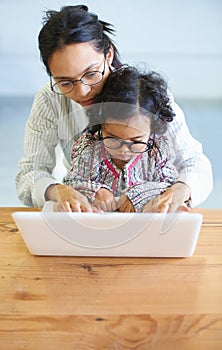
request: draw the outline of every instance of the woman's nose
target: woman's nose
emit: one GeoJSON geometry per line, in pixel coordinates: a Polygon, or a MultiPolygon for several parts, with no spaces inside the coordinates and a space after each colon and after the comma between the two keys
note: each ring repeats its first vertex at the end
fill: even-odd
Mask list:
{"type": "Polygon", "coordinates": [[[75,91],[77,98],[87,96],[88,94],[91,90],[91,86],[83,84],[84,83],[78,82],[75,87],[75,91]]]}
{"type": "Polygon", "coordinates": [[[75,101],[79,101],[80,100],[89,94],[91,90],[91,86],[83,84],[84,83],[78,82],[77,83],[72,91],[70,92],[69,97],[75,101]]]}

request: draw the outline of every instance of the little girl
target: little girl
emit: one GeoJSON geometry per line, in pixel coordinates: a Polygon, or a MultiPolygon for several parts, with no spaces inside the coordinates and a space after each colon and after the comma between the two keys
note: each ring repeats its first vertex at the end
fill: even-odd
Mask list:
{"type": "Polygon", "coordinates": [[[72,168],[64,179],[64,183],[72,186],[86,196],[93,206],[102,211],[113,211],[118,210],[124,212],[142,212],[144,206],[153,198],[158,196],[175,182],[178,175],[174,164],[174,153],[165,134],[167,130],[167,123],[173,121],[174,113],[170,106],[170,102],[167,89],[167,85],[160,75],[154,72],[142,73],[131,67],[124,67],[113,72],[108,78],[101,95],[97,97],[95,103],[87,112],[89,119],[89,126],[74,144],[72,152],[72,168]],[[120,197],[119,201],[115,197],[120,197]]]}

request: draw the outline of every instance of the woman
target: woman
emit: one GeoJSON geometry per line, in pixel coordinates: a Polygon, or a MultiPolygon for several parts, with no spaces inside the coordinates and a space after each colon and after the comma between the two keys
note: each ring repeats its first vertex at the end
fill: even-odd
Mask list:
{"type": "MultiPolygon", "coordinates": [[[[45,23],[39,35],[39,47],[42,59],[50,78],[50,83],[43,87],[36,95],[30,116],[26,126],[25,137],[25,148],[24,155],[19,164],[19,171],[16,178],[18,197],[27,206],[42,206],[46,200],[55,200],[67,211],[92,211],[91,205],[84,196],[70,186],[58,184],[53,172],[56,162],[55,148],[59,143],[63,150],[66,162],[70,165],[71,153],[71,146],[74,138],[87,124],[82,107],[88,108],[102,91],[104,83],[112,70],[121,66],[117,49],[107,34],[113,34],[111,24],[100,21],[96,15],[89,12],[85,5],[63,7],[60,12],[52,11],[47,12],[45,23]]],[[[157,202],[153,201],[147,204],[147,210],[151,211],[166,200],[168,204],[168,211],[176,211],[184,202],[186,197],[190,196],[190,202],[194,207],[205,200],[212,188],[212,176],[210,163],[203,154],[201,145],[190,135],[181,110],[172,99],[171,106],[176,114],[175,120],[171,123],[168,133],[173,142],[176,154],[175,165],[179,173],[178,182],[171,187],[171,195],[166,191],[157,202]]]]}

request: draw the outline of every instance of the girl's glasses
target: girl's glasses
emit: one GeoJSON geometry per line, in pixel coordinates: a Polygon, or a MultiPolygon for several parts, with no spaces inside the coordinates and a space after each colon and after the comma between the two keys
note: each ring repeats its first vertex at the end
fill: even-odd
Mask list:
{"type": "Polygon", "coordinates": [[[117,138],[107,136],[109,137],[105,137],[99,138],[102,140],[105,147],[110,149],[115,150],[120,149],[123,145],[127,145],[128,148],[131,152],[136,153],[141,153],[149,151],[152,149],[153,149],[154,144],[154,140],[153,139],[149,139],[147,143],[146,142],[134,141],[130,142],[117,138]]]}

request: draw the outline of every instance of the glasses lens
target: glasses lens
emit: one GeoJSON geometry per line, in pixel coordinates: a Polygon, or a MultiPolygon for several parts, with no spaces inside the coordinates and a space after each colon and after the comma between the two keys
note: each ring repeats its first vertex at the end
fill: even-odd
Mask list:
{"type": "Polygon", "coordinates": [[[112,149],[117,149],[121,147],[121,144],[119,140],[111,137],[109,138],[105,138],[104,137],[103,142],[105,146],[106,147],[112,149]]]}
{"type": "Polygon", "coordinates": [[[52,86],[53,91],[58,94],[66,94],[72,91],[74,85],[73,84],[71,81],[61,81],[57,83],[52,86]]]}
{"type": "Polygon", "coordinates": [[[130,146],[131,151],[135,153],[141,153],[146,151],[148,147],[146,143],[141,142],[141,143],[139,142],[137,143],[132,143],[130,146]]]}
{"type": "Polygon", "coordinates": [[[92,71],[94,72],[89,72],[82,76],[81,81],[86,85],[95,85],[99,83],[102,79],[103,78],[103,74],[101,72],[97,71],[92,71]]]}

